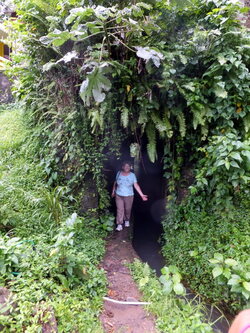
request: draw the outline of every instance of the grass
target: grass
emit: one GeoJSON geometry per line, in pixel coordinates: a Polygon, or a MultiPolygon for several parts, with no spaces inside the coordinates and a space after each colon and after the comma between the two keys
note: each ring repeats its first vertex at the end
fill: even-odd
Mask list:
{"type": "Polygon", "coordinates": [[[24,126],[23,121],[23,117],[21,109],[17,108],[12,109],[14,110],[8,111],[4,111],[0,112],[0,124],[1,128],[0,135],[0,150],[14,149],[18,148],[25,138],[27,134],[27,131],[24,126]]]}

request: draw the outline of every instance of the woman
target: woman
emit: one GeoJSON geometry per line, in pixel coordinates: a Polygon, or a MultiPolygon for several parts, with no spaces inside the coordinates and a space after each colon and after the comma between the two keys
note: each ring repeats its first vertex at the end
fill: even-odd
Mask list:
{"type": "Polygon", "coordinates": [[[139,184],[138,186],[137,180],[135,174],[131,170],[131,162],[125,161],[122,165],[122,169],[117,173],[115,182],[114,183],[112,193],[112,197],[115,197],[116,204],[117,210],[117,215],[116,220],[117,226],[116,230],[120,232],[123,228],[123,223],[125,220],[125,227],[130,227],[130,218],[131,212],[134,196],[133,185],[141,197],[143,201],[147,201],[148,199],[147,195],[144,195],[141,190],[139,184]]]}

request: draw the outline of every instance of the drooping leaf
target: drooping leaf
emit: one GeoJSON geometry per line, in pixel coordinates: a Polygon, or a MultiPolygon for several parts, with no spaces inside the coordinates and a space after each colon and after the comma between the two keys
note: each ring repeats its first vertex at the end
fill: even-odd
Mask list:
{"type": "Polygon", "coordinates": [[[136,55],[141,58],[145,60],[147,62],[151,59],[156,67],[160,67],[161,62],[164,58],[163,54],[155,50],[148,47],[136,47],[137,50],[136,55]]]}
{"type": "Polygon", "coordinates": [[[105,74],[106,62],[104,67],[104,64],[95,66],[93,70],[88,74],[87,73],[87,78],[83,81],[81,85],[79,94],[83,101],[88,107],[90,104],[91,97],[93,97],[96,102],[100,103],[104,100],[106,95],[105,92],[109,91],[111,87],[111,83],[109,79],[103,74],[105,74]]]}
{"type": "Polygon", "coordinates": [[[78,53],[76,51],[72,51],[67,53],[63,56],[65,57],[63,57],[56,62],[57,63],[63,62],[67,63],[71,61],[73,59],[78,58],[78,53]]]}

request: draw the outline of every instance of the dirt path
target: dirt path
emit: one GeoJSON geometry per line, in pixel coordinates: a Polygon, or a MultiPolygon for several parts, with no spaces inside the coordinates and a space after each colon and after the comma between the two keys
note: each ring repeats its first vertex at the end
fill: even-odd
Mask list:
{"type": "MultiPolygon", "coordinates": [[[[128,269],[125,264],[133,261],[134,258],[138,258],[131,244],[129,231],[128,228],[120,232],[116,232],[108,239],[105,256],[101,266],[107,271],[108,285],[108,297],[116,300],[125,301],[138,301],[142,298],[137,287],[130,274],[128,269]]],[[[101,314],[100,318],[103,324],[104,329],[106,333],[156,333],[153,316],[147,314],[141,305],[124,305],[116,304],[105,301],[103,313],[101,314]]]]}

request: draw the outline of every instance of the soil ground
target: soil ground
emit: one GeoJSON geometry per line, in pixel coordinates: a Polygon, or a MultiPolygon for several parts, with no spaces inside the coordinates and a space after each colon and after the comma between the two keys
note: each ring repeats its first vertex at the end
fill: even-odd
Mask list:
{"type": "MultiPolygon", "coordinates": [[[[130,236],[130,228],[124,228],[122,232],[116,232],[109,237],[106,248],[106,253],[101,266],[106,270],[108,281],[108,297],[120,301],[141,301],[141,296],[137,287],[130,274],[129,270],[126,266],[127,263],[132,262],[134,258],[138,258],[132,246],[130,236]]],[[[115,304],[105,300],[104,305],[104,309],[100,317],[105,331],[107,333],[156,333],[153,316],[147,313],[144,309],[142,305],[125,305],[115,304]]]]}

